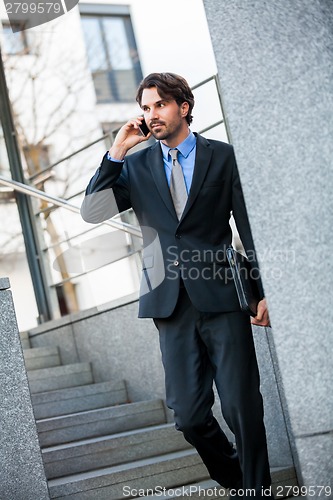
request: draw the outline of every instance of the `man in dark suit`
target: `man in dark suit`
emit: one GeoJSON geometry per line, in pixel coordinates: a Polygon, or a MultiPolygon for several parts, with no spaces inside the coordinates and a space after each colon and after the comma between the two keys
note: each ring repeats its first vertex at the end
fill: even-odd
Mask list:
{"type": "MultiPolygon", "coordinates": [[[[100,222],[132,206],[142,229],[144,241],[142,284],[139,305],[139,317],[152,317],[159,332],[162,357],[165,373],[167,404],[174,412],[176,426],[199,452],[212,478],[227,488],[255,489],[256,498],[262,498],[262,490],[270,487],[270,477],[263,414],[262,398],[259,389],[259,378],[250,320],[241,310],[224,251],[231,244],[232,234],[229,221],[232,212],[244,247],[250,259],[254,271],[258,269],[251,232],[232,146],[219,141],[209,140],[189,130],[194,102],[193,95],[186,81],[178,75],[170,73],[153,73],[142,81],[137,93],[137,99],[149,129],[147,137],[140,133],[142,116],[129,121],[118,132],[113,145],[88,185],[81,212],[87,222],[100,222]],[[214,399],[212,386],[214,380],[221,400],[222,413],[236,440],[237,452],[229,442],[210,410],[214,399]],[[125,157],[129,150],[154,135],[156,144],[125,157]]],[[[262,297],[253,324],[266,326],[270,321],[260,279],[258,285],[262,297]]]]}

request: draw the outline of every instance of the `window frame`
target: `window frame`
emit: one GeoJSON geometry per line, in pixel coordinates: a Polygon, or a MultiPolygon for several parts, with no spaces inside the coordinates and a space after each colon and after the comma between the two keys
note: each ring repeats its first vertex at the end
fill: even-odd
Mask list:
{"type": "MultiPolygon", "coordinates": [[[[138,50],[135,38],[129,6],[123,5],[86,4],[85,4],[79,4],[81,22],[85,17],[90,18],[97,19],[105,56],[107,69],[103,72],[107,74],[111,98],[107,99],[99,98],[96,87],[94,82],[97,102],[99,104],[117,103],[132,102],[134,95],[125,99],[120,96],[117,82],[115,76],[117,70],[113,69],[109,49],[108,43],[106,39],[103,23],[103,19],[108,18],[121,18],[123,22],[126,38],[128,44],[133,74],[135,81],[134,83],[138,86],[143,77],[138,50]]],[[[94,75],[99,71],[94,71],[89,68],[93,79],[94,80],[94,75]]]]}
{"type": "Polygon", "coordinates": [[[23,26],[25,25],[24,21],[17,21],[19,20],[11,22],[3,21],[1,22],[2,28],[2,37],[3,41],[2,48],[4,53],[8,56],[19,56],[28,55],[30,52],[27,36],[23,26]],[[7,51],[7,44],[5,40],[8,35],[15,37],[19,37],[22,44],[22,50],[12,51],[13,50],[7,51]],[[13,32],[13,24],[19,28],[16,32],[13,32]],[[6,33],[7,30],[10,30],[10,33],[6,33]]]}

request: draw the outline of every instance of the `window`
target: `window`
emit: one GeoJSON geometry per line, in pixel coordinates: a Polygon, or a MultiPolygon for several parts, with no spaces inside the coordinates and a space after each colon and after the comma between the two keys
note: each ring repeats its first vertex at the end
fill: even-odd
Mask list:
{"type": "Polygon", "coordinates": [[[34,176],[30,180],[34,186],[40,189],[44,189],[44,183],[52,177],[53,177],[53,171],[47,168],[50,166],[49,151],[48,145],[40,144],[35,145],[31,144],[27,146],[23,146],[23,151],[27,166],[27,177],[34,176]]]}
{"type": "MultiPolygon", "coordinates": [[[[93,14],[88,12],[87,6],[80,6],[84,37],[86,45],[89,64],[93,79],[98,103],[117,102],[128,102],[133,100],[138,85],[142,78],[142,74],[130,18],[129,14],[120,13],[114,14],[103,13],[93,14]]],[[[93,4],[90,8],[94,8],[93,4]]]]}
{"type": "Polygon", "coordinates": [[[109,149],[114,140],[116,135],[120,128],[124,125],[124,121],[122,122],[104,122],[101,124],[103,132],[103,135],[109,134],[109,136],[106,140],[106,145],[107,149],[109,149]]]}
{"type": "Polygon", "coordinates": [[[18,22],[12,23],[11,24],[3,23],[3,38],[2,36],[3,44],[3,50],[5,54],[10,55],[23,55],[29,53],[28,48],[27,40],[26,36],[25,31],[19,31],[23,29],[23,24],[18,22]],[[17,32],[13,33],[14,24],[18,30],[17,32]]]}
{"type": "Polygon", "coordinates": [[[49,146],[42,144],[33,145],[31,144],[27,146],[23,146],[23,150],[24,154],[27,164],[30,175],[36,174],[35,173],[45,169],[50,165],[49,154],[49,146]]]}

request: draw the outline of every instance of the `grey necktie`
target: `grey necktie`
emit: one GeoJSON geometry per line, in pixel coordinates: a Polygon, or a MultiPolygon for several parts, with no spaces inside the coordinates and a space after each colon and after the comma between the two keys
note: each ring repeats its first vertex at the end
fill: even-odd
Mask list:
{"type": "Polygon", "coordinates": [[[182,169],[177,157],[178,155],[178,149],[170,149],[169,152],[171,156],[173,165],[172,167],[170,183],[170,191],[173,201],[175,209],[177,214],[178,220],[180,220],[188,197],[187,192],[185,181],[182,169]]]}

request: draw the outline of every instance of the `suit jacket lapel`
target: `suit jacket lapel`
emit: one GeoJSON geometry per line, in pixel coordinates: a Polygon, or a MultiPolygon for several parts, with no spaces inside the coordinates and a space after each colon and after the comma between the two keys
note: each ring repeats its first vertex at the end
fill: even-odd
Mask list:
{"type": "MultiPolygon", "coordinates": [[[[213,150],[208,141],[203,137],[195,133],[197,137],[196,154],[192,183],[187,201],[181,220],[185,217],[197,197],[209,167],[213,150]]],[[[171,196],[165,173],[161,149],[158,142],[149,149],[148,160],[150,170],[160,195],[170,212],[177,218],[176,214],[171,196]]]]}
{"type": "Polygon", "coordinates": [[[166,177],[163,161],[162,153],[161,148],[158,141],[157,143],[153,145],[149,151],[148,158],[149,167],[151,171],[151,173],[161,197],[167,207],[174,216],[177,217],[174,207],[166,177]]]}
{"type": "Polygon", "coordinates": [[[195,201],[200,191],[203,182],[207,173],[210,163],[213,150],[208,141],[203,137],[197,134],[194,134],[197,136],[196,155],[193,175],[192,182],[188,198],[181,220],[185,217],[188,212],[195,201]]]}

